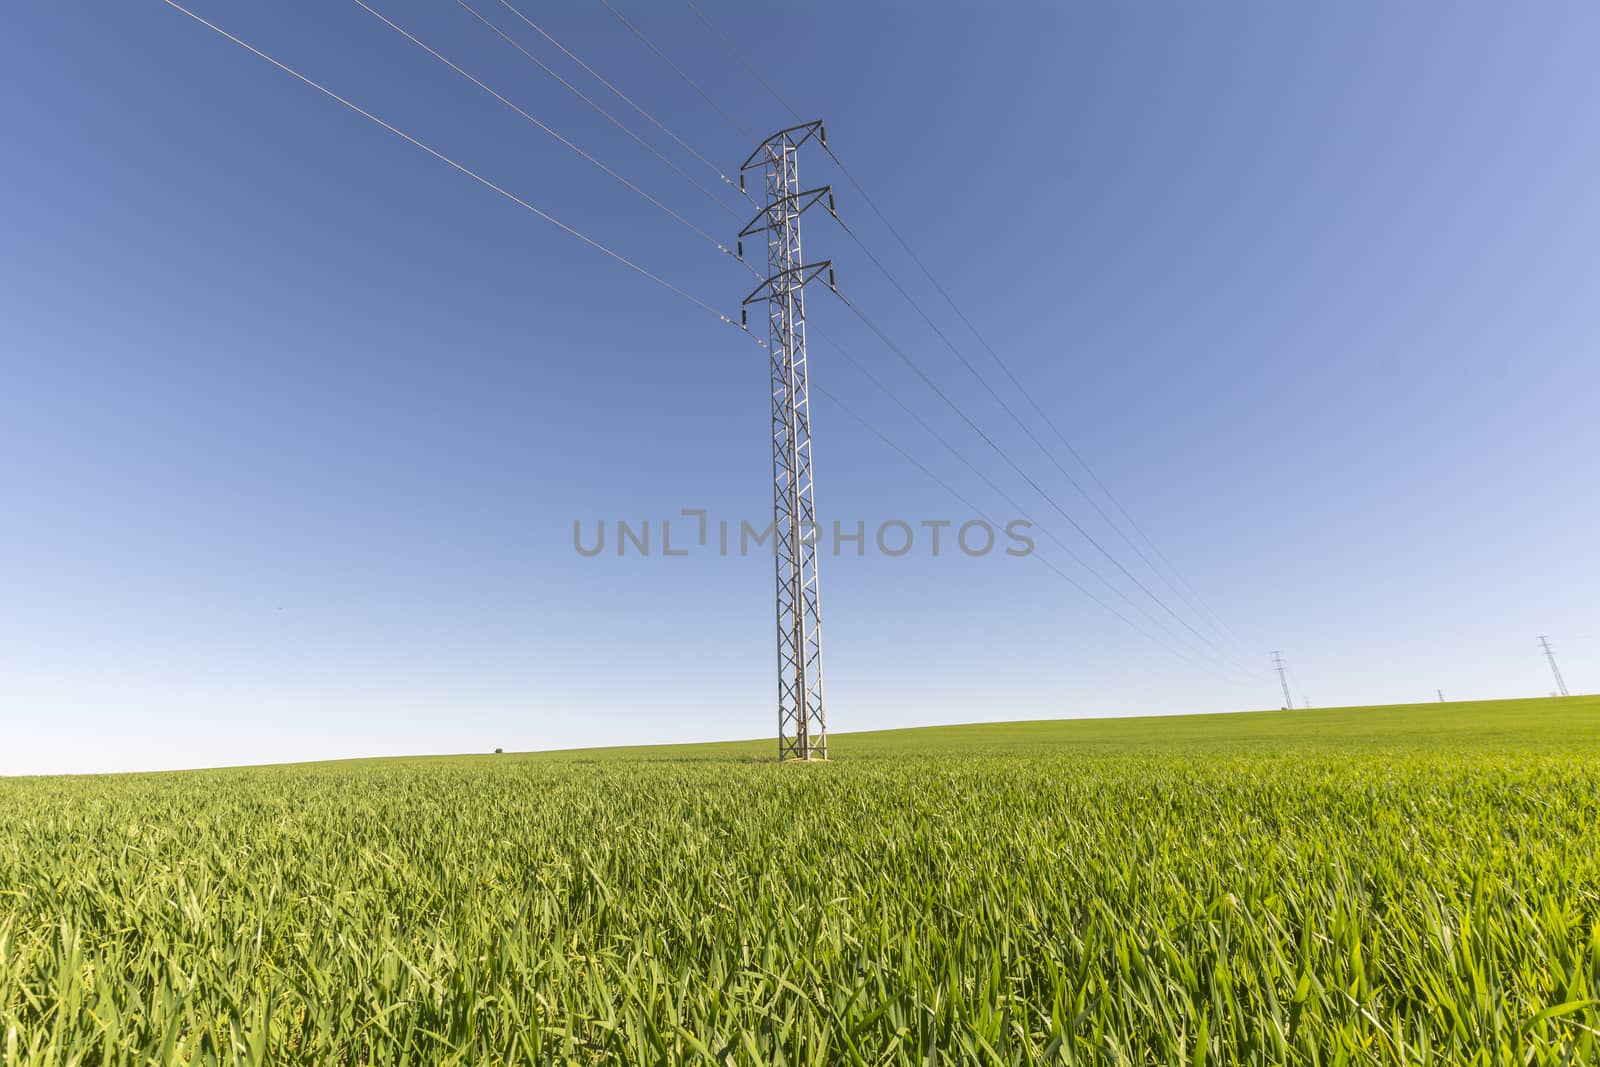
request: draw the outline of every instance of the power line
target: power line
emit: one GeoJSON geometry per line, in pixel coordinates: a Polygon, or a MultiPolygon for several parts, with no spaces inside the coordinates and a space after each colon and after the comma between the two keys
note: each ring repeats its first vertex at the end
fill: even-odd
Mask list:
{"type": "MultiPolygon", "coordinates": [[[[1155,574],[1193,611],[1202,616],[1206,614],[1195,605],[1181,589],[1177,588],[1131,539],[1064,467],[1054,457],[1033,432],[1011,407],[999,395],[977,369],[955,345],[944,331],[939,327],[909,292],[896,280],[888,269],[849,226],[841,220],[840,225],[880,271],[912,306],[936,334],[958,359],[1000,405],[1005,412],[1022,428],[1025,433],[1077,491],[1087,500],[1096,512],[1128,545],[1145,564],[1155,574]]],[[[1077,453],[1034,399],[1031,394],[1018,380],[998,354],[990,348],[991,355],[1014,385],[1040,416],[1050,427],[1079,464],[1089,473],[1103,493],[1122,511],[1126,520],[1136,527],[1131,518],[1121,506],[1110,494],[1104,485],[1077,453]]],[[[1123,573],[1143,591],[1154,599],[1170,614],[1208,645],[1227,658],[1231,658],[1216,645],[1198,631],[1132,574],[1121,562],[1114,557],[1079,524],[1067,514],[1052,499],[1051,504],[1066,517],[1074,526],[1084,536],[1123,573]]],[[[824,140],[821,145],[835,163],[856,188],[871,209],[875,212],[917,262],[923,271],[936,286],[959,315],[960,310],[944,289],[937,282],[924,264],[916,256],[883,214],[828,144],[824,140]]],[[[790,105],[777,92],[743,56],[733,44],[698,8],[691,0],[686,0],[689,7],[700,20],[723,44],[758,82],[783,106],[798,119],[799,113],[790,105]]],[[[693,85],[692,81],[639,31],[627,23],[634,34],[644,40],[651,50],[676,70],[693,85]]],[[[964,314],[962,319],[985,346],[989,347],[964,314]]],[[[858,315],[862,314],[852,304],[851,306],[858,315]]],[[[609,9],[611,5],[605,0],[601,0],[609,9]]],[[[1221,623],[1221,628],[1226,632],[1226,625],[1221,623]]],[[[721,113],[725,114],[720,107],[716,109],[721,113]]],[[[1029,482],[1037,487],[1030,477],[1029,482]]],[[[874,326],[874,332],[881,334],[874,326]]],[[[707,95],[701,90],[702,97],[707,95]]],[[[1156,549],[1152,541],[1151,548],[1156,549]]]]}
{"type": "MultiPolygon", "coordinates": [[[[700,192],[720,209],[738,219],[738,214],[722,200],[653,145],[641,137],[499,27],[463,0],[456,0],[459,6],[540,69],[558,82],[631,139],[649,152],[700,192]]],[[[718,172],[724,183],[729,180],[718,172]]],[[[521,14],[512,8],[513,14],[521,14]]]]}
{"type": "MultiPolygon", "coordinates": [[[[700,237],[720,253],[727,255],[752,275],[760,277],[756,271],[704,229],[690,221],[655,197],[602,162],[448,59],[415,36],[382,15],[362,0],[352,0],[359,6],[490,95],[585,160],[700,237]]],[[[458,0],[461,5],[498,33],[498,28],[489,23],[464,3],[458,0]]],[[[735,217],[739,217],[718,200],[718,205],[735,217]]],[[[530,59],[545,69],[543,64],[529,54],[530,59]]],[[[551,71],[564,84],[569,84],[551,71]]],[[[516,47],[516,43],[507,37],[508,41],[516,47]]]]}
{"type": "MultiPolygon", "coordinates": [[[[453,62],[426,43],[376,10],[363,0],[351,0],[358,6],[398,33],[430,55],[516,113],[537,128],[553,137],[566,147],[654,205],[671,217],[695,232],[721,252],[731,254],[728,250],[702,229],[685,219],[662,202],[607,166],[598,159],[552,129],[547,125],[453,62]]],[[[1155,599],[1160,605],[1209,645],[1208,640],[1174,612],[1157,597],[1113,557],[1080,525],[1069,515],[1030,478],[1029,483],[1045,497],[1057,511],[1061,512],[1075,528],[1116,565],[1140,588],[1155,599]]],[[[865,322],[909,364],[935,391],[943,399],[952,406],[963,419],[983,436],[985,440],[1001,454],[1020,473],[1024,472],[985,434],[959,409],[955,407],[952,401],[927,378],[907,357],[888,341],[887,337],[856,308],[854,304],[846,301],[847,305],[865,322]]],[[[1127,599],[1115,586],[1101,578],[1101,581],[1120,596],[1127,599]]],[[[1155,623],[1161,625],[1160,621],[1151,617],[1141,608],[1133,605],[1155,623]]],[[[1091,572],[1101,576],[1079,558],[1078,562],[1091,572]]],[[[740,260],[741,264],[754,274],[754,270],[740,260]]],[[[882,388],[882,383],[877,383],[882,388]]]]}
{"type": "MultiPolygon", "coordinates": [[[[1019,474],[1058,512],[1087,540],[1142,592],[1153,600],[1168,614],[1203,643],[1223,658],[1231,663],[1235,669],[1248,672],[1241,664],[1208,637],[1197,629],[1128,569],[1124,564],[1113,555],[1085,528],[1075,519],[1047,492],[1030,476],[1002,449],[997,445],[989,435],[980,429],[974,421],[951,400],[947,394],[936,386],[928,376],[873,323],[865,315],[854,303],[844,298],[841,293],[841,298],[862,321],[874,333],[904,362],[992,448],[1019,474]]],[[[636,37],[654,54],[681,77],[737,131],[744,132],[742,127],[724,110],[685,72],[674,62],[646,35],[625,18],[608,0],[599,1],[636,37]]],[[[1041,449],[1050,459],[1048,452],[1011,408],[994,391],[972,365],[954,346],[910,296],[898,283],[894,282],[896,286],[917,309],[941,337],[963,363],[996,399],[1007,412],[1018,422],[1041,449]]],[[[885,275],[894,281],[887,270],[846,225],[845,230],[862,248],[885,275]]],[[[819,138],[819,142],[838,165],[838,158],[827,145],[824,139],[819,138]]],[[[1093,505],[1092,500],[1068,473],[1067,478],[1093,505]]],[[[1160,571],[1146,560],[1146,564],[1160,577],[1160,571]]],[[[1057,462],[1056,467],[1064,474],[1068,472],[1057,462]]],[[[704,16],[700,15],[701,19],[711,28],[715,30],[704,16]]],[[[768,84],[767,89],[777,98],[775,91],[768,84]]],[[[733,45],[724,38],[724,43],[731,49],[733,45]]],[[[1174,589],[1182,600],[1184,594],[1174,589]]],[[[1100,514],[1109,520],[1101,509],[1100,514]]],[[[1134,545],[1136,553],[1143,557],[1134,545]]],[[[1116,524],[1110,523],[1115,530],[1116,524]]],[[[1163,575],[1162,580],[1166,581],[1163,575]]],[[[788,109],[793,112],[793,108],[788,109]]]]}
{"type": "Polygon", "coordinates": [[[169,6],[319,92],[484,186],[509,201],[521,207],[644,277],[749,335],[749,331],[711,305],[536,206],[340,95],[214,24],[173,0],[162,0],[169,6]]]}
{"type": "Polygon", "coordinates": [[[654,116],[602,76],[564,45],[507,0],[499,0],[511,13],[537,32],[608,89],[672,139],[684,149],[711,169],[723,182],[735,187],[735,183],[716,164],[689,145],[654,116]]]}
{"type": "MultiPolygon", "coordinates": [[[[1055,464],[1109,525],[1163,583],[1197,614],[1209,616],[1222,632],[1237,641],[1236,636],[1216,612],[1210,607],[1170,560],[1136,522],[1128,511],[1083,458],[1056,424],[1012,371],[1009,365],[980,332],[880,208],[833,149],[824,142],[823,147],[842,173],[946,302],[995,361],[1007,378],[1023,397],[1129,526],[1149,547],[1178,581],[1195,597],[1194,601],[1168,577],[1100,507],[1059,464],[1055,464]]],[[[734,44],[699,8],[692,0],[686,0],[687,6],[750,75],[782,106],[798,119],[800,114],[760,73],[734,44]]],[[[931,319],[848,227],[847,232],[924,319],[932,325],[931,319]]],[[[957,355],[994,396],[994,391],[963,356],[957,351],[957,355]]],[[[934,327],[936,333],[955,351],[954,347],[942,331],[934,327]]],[[[1043,447],[1028,430],[1028,436],[1043,447]]],[[[1002,402],[1014,419],[1016,415],[1002,402]]]]}
{"type": "MultiPolygon", "coordinates": [[[[943,390],[939,389],[925,373],[901,350],[873,323],[863,313],[853,302],[846,299],[844,301],[851,309],[902,361],[906,362],[941,399],[947,404],[984,439],[987,444],[992,448],[1026,480],[1054,509],[1058,512],[1087,540],[1139,589],[1153,600],[1165,611],[1191,633],[1195,635],[1200,641],[1226,660],[1230,661],[1235,669],[1244,670],[1242,666],[1206,636],[1175,611],[1160,597],[1156,594],[1103,546],[1092,534],[1079,523],[1048,493],[1013,460],[1004,450],[1000,448],[988,434],[982,431],[972,419],[953,402],[943,390]]],[[[742,128],[727,115],[698,85],[641,31],[630,22],[606,0],[601,0],[602,4],[635,36],[642,42],[659,58],[695,89],[709,103],[721,114],[726,118],[735,129],[742,132],[742,128]]],[[[958,357],[989,391],[1024,429],[1035,442],[1043,451],[1043,446],[1009,406],[1000,398],[976,370],[949,341],[935,325],[934,327],[956,353],[958,357]]],[[[855,234],[845,227],[850,236],[862,247],[884,273],[888,276],[887,270],[870,252],[855,234]]],[[[1057,462],[1056,467],[1061,470],[1081,493],[1099,510],[1097,505],[1092,500],[1061,466],[1057,462]]],[[[1115,586],[1108,582],[1084,562],[1078,561],[1098,577],[1110,588],[1127,599],[1115,586]]],[[[585,69],[589,70],[598,79],[604,82],[604,78],[585,64],[585,69]]],[[[1152,618],[1150,621],[1167,628],[1157,620],[1152,618]]],[[[923,317],[929,321],[930,325],[934,325],[924,312],[923,317]]],[[[910,297],[902,288],[902,292],[910,301],[910,297]]],[[[1141,608],[1137,608],[1148,617],[1151,617],[1141,608]]],[[[553,41],[553,37],[546,33],[546,37],[553,41]]],[[[825,150],[827,149],[826,142],[821,142],[825,150]]],[[[501,0],[501,2],[510,6],[507,0],[501,0]]],[[[888,391],[881,383],[877,383],[880,388],[884,388],[888,391]]],[[[1046,450],[1047,458],[1052,458],[1046,450]]],[[[722,249],[721,245],[717,244],[718,249],[722,249]]],[[[356,0],[359,4],[362,0],[356,0]]],[[[830,157],[833,152],[829,151],[830,157]]],[[[1130,599],[1129,603],[1134,604],[1130,599]]]]}
{"type": "Polygon", "coordinates": [[[790,105],[777,92],[755,66],[749,63],[729,38],[718,29],[700,10],[692,0],[686,0],[687,5],[699,19],[720,41],[723,45],[755,80],[781,105],[788,111],[796,121],[803,121],[799,112],[790,105]]]}
{"type": "MultiPolygon", "coordinates": [[[[1094,483],[1135,531],[1203,606],[1204,601],[1160,549],[1141,528],[1032,395],[1020,382],[1005,361],[960,308],[881,210],[839,157],[830,150],[829,155],[874,214],[878,217],[979,342],[1077,463],[1087,472],[1094,483]]],[[[1145,563],[1182,599],[1194,609],[1194,604],[1146,558],[1145,563]]],[[[1207,606],[1205,610],[1225,633],[1235,636],[1216,612],[1207,606]]],[[[1132,548],[1132,541],[1122,535],[1132,548]]]]}
{"type": "MultiPolygon", "coordinates": [[[[1178,636],[1075,552],[1049,527],[1039,523],[1008,493],[908,405],[894,388],[882,381],[833,338],[826,335],[814,325],[808,324],[808,329],[826,342],[851,366],[891,400],[929,434],[947,451],[972,472],[1024,519],[1035,525],[1076,563],[1090,573],[1117,597],[1173,637],[1178,636]]],[[[1172,653],[1216,677],[1220,677],[1203,665],[1191,659],[1177,646],[1161,641],[1073,580],[1074,586],[1143,635],[1172,653]]],[[[930,387],[939,392],[938,388],[929,382],[930,387]]],[[[958,500],[966,501],[957,494],[958,500]]]]}
{"type": "MultiPolygon", "coordinates": [[[[450,167],[651,281],[741,331],[755,343],[766,349],[767,345],[738,323],[708,303],[538,207],[327,87],[218,26],[173,0],[162,0],[169,6],[196,22],[450,167]]],[[[1130,625],[1134,624],[1053,566],[1047,564],[1076,588],[1130,625]]],[[[819,388],[822,393],[853,417],[860,418],[827,390],[819,388]]],[[[873,433],[903,455],[908,454],[880,431],[873,428],[873,433]]]]}
{"type": "MultiPolygon", "coordinates": [[[[853,368],[886,395],[904,412],[1012,508],[1016,515],[1036,526],[1075,562],[1097,578],[1113,592],[1149,618],[1148,613],[1129,599],[1123,591],[1108,583],[1049,528],[1036,522],[1022,505],[968,459],[938,431],[906,404],[893,389],[886,385],[846,349],[811,325],[810,330],[824,341],[853,368]]],[[[1195,668],[1229,684],[1240,684],[1217,673],[1204,663],[1194,659],[1181,647],[1163,640],[1143,627],[1064,572],[1046,557],[1040,556],[1041,562],[1086,597],[1154,644],[1195,668]]],[[[992,524],[996,521],[910,454],[848,408],[823,386],[816,386],[817,390],[867,428],[961,503],[992,524]]]]}
{"type": "Polygon", "coordinates": [[[1246,669],[1175,611],[1104,547],[1096,538],[1065,510],[1057,500],[1030,475],[942,389],[851,300],[839,293],[842,302],[965,423],[1009,466],[1031,486],[1036,492],[1103,556],[1140,590],[1199,640],[1241,670],[1246,669]]]}
{"type": "MultiPolygon", "coordinates": [[[[853,302],[845,299],[845,302],[857,316],[909,366],[965,421],[1010,465],[1058,512],[1099,552],[1142,592],[1153,600],[1163,610],[1203,643],[1226,660],[1230,661],[1235,669],[1244,670],[1230,655],[1197,629],[1135,575],[1119,560],[1113,555],[1084,527],[1065,510],[1054,497],[1048,493],[1011,458],[1009,454],[999,447],[989,435],[981,430],[942,390],[935,386],[931,379],[873,323],[864,314],[853,302]]],[[[683,78],[737,130],[743,129],[724,111],[692,79],[641,31],[630,22],[607,0],[599,1],[635,36],[643,43],[660,59],[683,78]]],[[[1017,415],[995,392],[972,365],[937,327],[927,315],[918,306],[918,312],[929,322],[974,375],[1028,434],[1053,462],[1053,458],[1017,415]]],[[[879,268],[889,277],[887,270],[870,252],[855,234],[846,228],[851,236],[868,254],[879,268]]],[[[1078,490],[1099,510],[1098,506],[1065,470],[1060,464],[1056,463],[1057,468],[1061,470],[1078,490]]],[[[910,296],[902,287],[901,292],[910,300],[910,296]]],[[[826,142],[818,139],[826,151],[826,142]]],[[[1152,566],[1152,570],[1159,575],[1159,571],[1152,566]]],[[[359,4],[363,0],[354,0],[359,4]]]]}
{"type": "Polygon", "coordinates": [[[1100,504],[1056,457],[1034,431],[993,387],[989,381],[967,357],[848,224],[840,220],[840,226],[878,270],[911,306],[947,348],[1074,489],[1150,570],[1159,578],[1201,619],[1205,616],[1180,590],[1173,586],[1100,504]]]}
{"type": "Polygon", "coordinates": [[[747,131],[712,99],[696,82],[663,52],[644,34],[607,0],[600,0],[601,4],[624,26],[664,63],[677,73],[679,77],[727,121],[733,129],[748,140],[754,137],[747,131]]]}
{"type": "MultiPolygon", "coordinates": [[[[1129,525],[1194,596],[1222,631],[1237,639],[1218,614],[1211,609],[1160,549],[1141,528],[1029,391],[1019,380],[1006,362],[978,329],[890,221],[840,158],[830,148],[827,153],[870,209],[885,226],[967,328],[996,362],[1006,377],[1113,506],[1129,525]]],[[[1114,523],[1110,523],[1159,578],[1193,610],[1199,611],[1194,602],[1151,562],[1114,523]]]]}
{"type": "Polygon", "coordinates": [[[567,148],[702,237],[723,253],[732,256],[733,252],[720,244],[715,237],[665,204],[515,103],[376,10],[363,0],[351,0],[358,6],[514,112],[526,121],[550,136],[567,148]]]}

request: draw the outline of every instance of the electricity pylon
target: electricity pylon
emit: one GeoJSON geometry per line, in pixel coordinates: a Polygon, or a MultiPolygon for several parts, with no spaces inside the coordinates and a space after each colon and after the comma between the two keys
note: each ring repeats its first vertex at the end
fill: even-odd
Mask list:
{"type": "Polygon", "coordinates": [[[1564,697],[1570,695],[1563,677],[1557,665],[1547,637],[1541,635],[1539,639],[1557,684],[1559,694],[1564,697]]]}
{"type": "Polygon", "coordinates": [[[1293,710],[1294,706],[1286,676],[1286,667],[1283,661],[1281,651],[1274,651],[1272,654],[1275,668],[1279,676],[1283,692],[1285,710],[1293,710]]]}
{"type": "Polygon", "coordinates": [[[766,235],[768,276],[744,301],[746,325],[748,305],[764,301],[767,307],[772,409],[771,436],[774,481],[779,737],[779,760],[828,758],[823,688],[817,524],[815,514],[803,291],[806,283],[826,273],[828,286],[833,287],[832,261],[802,262],[800,215],[819,201],[833,211],[832,193],[827,186],[802,191],[798,176],[798,148],[813,138],[826,145],[821,121],[784,129],[763,141],[741,166],[740,185],[743,191],[746,171],[762,169],[765,194],[762,210],[740,233],[739,254],[743,257],[743,237],[766,235]]]}

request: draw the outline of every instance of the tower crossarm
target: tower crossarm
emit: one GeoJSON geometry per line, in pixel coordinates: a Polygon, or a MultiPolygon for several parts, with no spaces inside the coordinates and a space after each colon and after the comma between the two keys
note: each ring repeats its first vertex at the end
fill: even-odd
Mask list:
{"type": "Polygon", "coordinates": [[[792,196],[785,194],[778,197],[773,203],[763,207],[751,221],[737,234],[740,239],[771,229],[775,225],[781,225],[787,212],[797,216],[826,197],[828,213],[837,218],[831,186],[822,186],[810,190],[806,190],[792,196]]]}
{"type": "Polygon", "coordinates": [[[784,289],[802,288],[826,271],[828,275],[828,285],[831,290],[835,288],[832,260],[824,260],[816,263],[793,267],[782,271],[762,281],[742,302],[742,317],[746,315],[749,304],[768,300],[784,289]]]}
{"type": "Polygon", "coordinates": [[[800,147],[814,136],[826,148],[825,128],[821,119],[779,130],[764,141],[755,149],[741,166],[741,189],[745,171],[765,166],[770,156],[782,146],[786,145],[791,149],[800,147]]]}

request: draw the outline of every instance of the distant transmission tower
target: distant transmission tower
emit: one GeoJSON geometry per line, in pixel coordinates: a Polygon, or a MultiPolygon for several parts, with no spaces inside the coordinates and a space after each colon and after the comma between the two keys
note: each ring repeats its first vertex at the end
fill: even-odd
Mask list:
{"type": "Polygon", "coordinates": [[[779,739],[779,760],[828,758],[823,690],[817,526],[815,518],[803,291],[805,284],[826,272],[828,286],[834,286],[831,260],[805,264],[802,258],[800,217],[807,208],[821,201],[834,211],[830,186],[801,190],[797,169],[798,149],[814,137],[825,147],[824,127],[819,120],[782,130],[762,142],[740,168],[741,191],[747,170],[762,169],[765,189],[764,208],[740,233],[739,254],[743,257],[743,238],[765,234],[768,266],[767,278],[744,300],[746,324],[749,304],[765,301],[767,307],[772,409],[771,434],[774,482],[779,739]]]}
{"type": "Polygon", "coordinates": [[[1281,651],[1274,651],[1272,654],[1275,668],[1279,676],[1283,694],[1285,710],[1293,710],[1294,705],[1287,680],[1286,670],[1281,651]]]}
{"type": "Polygon", "coordinates": [[[1565,682],[1554,657],[1547,636],[1540,635],[1539,640],[1555,679],[1559,693],[1563,698],[1570,695],[1565,682]]]}
{"type": "Polygon", "coordinates": [[[1436,689],[1436,693],[1438,697],[1438,702],[1443,703],[1445,702],[1442,692],[1442,689],[1436,689]]]}

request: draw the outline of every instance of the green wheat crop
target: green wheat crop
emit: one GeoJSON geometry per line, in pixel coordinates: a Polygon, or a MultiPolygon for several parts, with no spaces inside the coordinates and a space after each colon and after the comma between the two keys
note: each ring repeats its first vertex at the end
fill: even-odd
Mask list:
{"type": "Polygon", "coordinates": [[[148,775],[0,780],[0,1064],[11,1065],[698,1063],[777,1064],[1525,1064],[1600,1063],[1600,700],[1551,701],[1093,723],[1016,724],[834,737],[832,764],[777,766],[767,744],[357,762],[148,775]]]}

